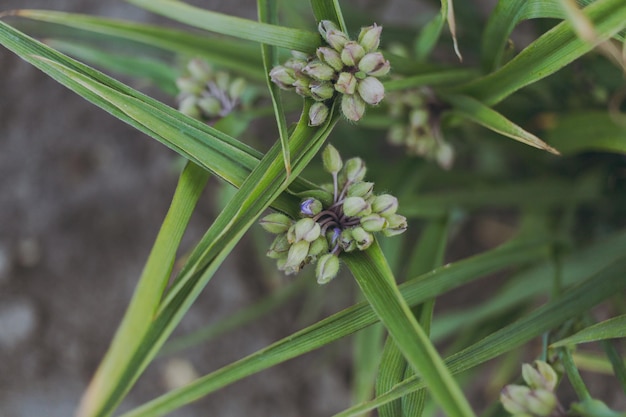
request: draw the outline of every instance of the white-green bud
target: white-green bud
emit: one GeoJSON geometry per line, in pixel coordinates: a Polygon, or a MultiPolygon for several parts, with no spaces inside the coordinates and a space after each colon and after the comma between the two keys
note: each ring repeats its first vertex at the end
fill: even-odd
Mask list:
{"type": "Polygon", "coordinates": [[[218,88],[224,92],[228,91],[228,90],[230,83],[230,75],[226,72],[222,71],[218,71],[214,76],[215,82],[218,88]]]}
{"type": "Polygon", "coordinates": [[[212,96],[204,96],[197,101],[198,106],[208,117],[215,117],[219,116],[222,111],[222,104],[216,97],[212,96]]]}
{"type": "Polygon", "coordinates": [[[204,88],[203,83],[193,78],[189,77],[183,77],[176,79],[176,83],[177,87],[180,92],[189,94],[196,95],[200,94],[204,88]]]}
{"type": "Polygon", "coordinates": [[[528,385],[530,387],[534,389],[539,388],[544,389],[552,392],[556,386],[558,379],[557,375],[550,365],[543,361],[538,360],[534,362],[535,367],[529,364],[523,364],[522,369],[522,375],[524,380],[528,385]]]}
{"type": "Polygon", "coordinates": [[[336,71],[341,71],[344,66],[340,53],[333,49],[329,47],[320,47],[316,49],[316,54],[319,59],[330,66],[336,71]]]}
{"type": "Polygon", "coordinates": [[[365,250],[374,242],[373,235],[369,232],[365,231],[362,227],[354,227],[351,232],[354,239],[356,243],[357,248],[360,250],[365,250]]]}
{"type": "Polygon", "coordinates": [[[500,400],[505,410],[514,415],[528,413],[528,408],[526,402],[531,390],[528,387],[519,385],[507,385],[502,390],[500,394],[500,400]]]}
{"type": "Polygon", "coordinates": [[[339,258],[335,255],[329,253],[321,256],[318,261],[316,267],[316,276],[318,284],[322,285],[327,283],[337,276],[339,269],[339,258]]]}
{"type": "Polygon", "coordinates": [[[335,70],[330,66],[324,63],[320,60],[317,59],[310,62],[303,68],[302,72],[310,77],[320,81],[328,81],[334,78],[335,74],[335,70]]]}
{"type": "Polygon", "coordinates": [[[396,124],[391,126],[388,132],[387,137],[388,141],[392,144],[396,145],[400,145],[404,143],[407,136],[407,130],[404,125],[400,124],[396,124]]]}
{"type": "Polygon", "coordinates": [[[360,197],[346,197],[343,204],[343,211],[346,216],[351,217],[358,217],[365,216],[371,214],[371,206],[367,201],[360,197]]]}
{"type": "Polygon", "coordinates": [[[309,87],[311,94],[312,98],[317,101],[324,101],[332,98],[335,93],[335,89],[332,83],[327,81],[315,81],[310,83],[309,87]]]}
{"type": "Polygon", "coordinates": [[[288,68],[284,66],[275,66],[269,73],[271,81],[283,89],[288,90],[293,88],[293,84],[296,80],[295,72],[292,68],[288,68]]]}
{"type": "Polygon", "coordinates": [[[318,29],[324,40],[333,48],[338,51],[341,51],[343,47],[349,40],[346,34],[339,30],[337,26],[333,22],[326,20],[321,20],[318,26],[318,29]]]}
{"type": "Polygon", "coordinates": [[[304,75],[300,75],[293,84],[295,88],[296,93],[304,97],[310,97],[311,95],[309,86],[311,81],[311,79],[304,75]]]}
{"type": "MultiPolygon", "coordinates": [[[[335,147],[329,144],[325,148],[322,154],[323,165],[325,170],[331,174],[339,172],[343,166],[343,162],[339,153],[335,147]]],[[[330,191],[333,192],[333,186],[334,185],[330,184],[330,191]]]]}
{"type": "Polygon", "coordinates": [[[355,122],[361,119],[365,112],[365,101],[357,94],[347,95],[343,94],[341,101],[341,107],[342,113],[347,119],[355,122]]]}
{"type": "Polygon", "coordinates": [[[406,231],[407,227],[407,222],[405,217],[397,214],[393,214],[386,217],[389,226],[382,231],[384,235],[388,237],[397,235],[402,233],[406,231]]]}
{"type": "Polygon", "coordinates": [[[320,225],[311,218],[304,218],[297,221],[294,226],[294,241],[297,242],[304,240],[308,242],[312,242],[320,236],[321,230],[320,225]]]}
{"type": "Polygon", "coordinates": [[[364,162],[361,158],[355,157],[347,160],[344,166],[343,172],[345,176],[346,181],[351,183],[355,183],[363,180],[365,176],[366,172],[366,167],[364,162]]]}
{"type": "Polygon", "coordinates": [[[201,119],[201,112],[197,105],[197,98],[194,96],[188,96],[183,98],[180,102],[178,107],[180,112],[186,115],[196,119],[201,119]]]}
{"type": "Polygon", "coordinates": [[[317,101],[309,109],[309,119],[308,126],[318,126],[324,123],[328,117],[329,113],[328,107],[322,102],[317,101]]]}
{"type": "Polygon", "coordinates": [[[346,195],[349,197],[353,196],[360,197],[367,199],[372,195],[373,188],[374,184],[373,182],[367,182],[362,181],[351,184],[348,188],[346,195]]]}
{"type": "Polygon", "coordinates": [[[389,194],[382,194],[377,196],[376,196],[372,202],[372,211],[384,217],[391,215],[396,213],[398,206],[398,202],[397,198],[389,194]]]}
{"type": "Polygon", "coordinates": [[[289,274],[298,272],[307,257],[309,250],[310,246],[310,242],[304,241],[306,240],[301,240],[290,247],[284,267],[285,272],[289,274]]]}
{"type": "Polygon", "coordinates": [[[362,28],[359,34],[358,39],[359,44],[368,52],[375,51],[379,46],[380,42],[380,38],[382,30],[382,26],[374,25],[362,28]]]}
{"type": "Polygon", "coordinates": [[[419,128],[428,125],[429,115],[428,111],[422,108],[418,108],[411,111],[409,115],[409,122],[412,128],[419,128]]]}
{"type": "Polygon", "coordinates": [[[240,98],[243,94],[247,86],[247,84],[246,80],[240,77],[239,77],[232,81],[232,82],[229,87],[228,92],[229,96],[233,99],[237,99],[240,98]]]}
{"type": "MultiPolygon", "coordinates": [[[[301,72],[303,68],[307,65],[308,61],[306,57],[304,58],[295,57],[287,60],[283,65],[287,68],[292,70],[297,74],[301,72]]],[[[292,51],[292,56],[294,53],[294,51],[292,51]]]]}
{"type": "Polygon", "coordinates": [[[301,202],[300,207],[300,213],[305,216],[312,217],[316,215],[321,212],[323,208],[322,203],[318,200],[314,198],[307,198],[301,202]]]}
{"type": "Polygon", "coordinates": [[[381,231],[386,228],[388,224],[387,220],[383,217],[374,213],[369,215],[361,217],[360,222],[361,227],[366,231],[372,233],[381,231]]]}
{"type": "Polygon", "coordinates": [[[372,52],[374,53],[369,53],[362,57],[358,64],[358,69],[368,75],[377,77],[386,75],[390,69],[390,63],[383,57],[382,53],[378,52],[372,52]]]}
{"type": "Polygon", "coordinates": [[[274,234],[279,234],[286,233],[294,222],[291,218],[281,213],[272,213],[262,218],[259,222],[261,227],[267,231],[274,234]]]}
{"type": "Polygon", "coordinates": [[[284,233],[277,236],[272,243],[266,255],[271,258],[278,259],[286,256],[291,246],[287,239],[286,233],[284,233]]]}
{"type": "Polygon", "coordinates": [[[344,229],[340,234],[338,239],[338,243],[341,248],[346,252],[351,252],[357,248],[356,243],[352,235],[352,229],[344,229]]]}
{"type": "Polygon", "coordinates": [[[526,401],[528,411],[536,416],[543,417],[549,417],[557,404],[557,400],[554,393],[545,389],[537,388],[539,389],[532,389],[526,401]]]}
{"type": "Polygon", "coordinates": [[[437,148],[435,158],[440,167],[447,170],[451,168],[453,164],[454,160],[454,148],[450,144],[446,142],[441,142],[437,148]]]}
{"type": "Polygon", "coordinates": [[[357,78],[352,74],[348,72],[341,72],[334,86],[335,90],[342,94],[347,95],[353,95],[356,91],[357,86],[358,82],[357,78]]]}
{"type": "Polygon", "coordinates": [[[202,59],[194,58],[189,61],[187,65],[187,69],[190,75],[197,80],[204,82],[208,81],[211,76],[212,72],[212,68],[207,62],[202,59]]]}
{"type": "Polygon", "coordinates": [[[358,43],[353,41],[348,41],[344,46],[341,52],[341,59],[343,63],[347,66],[353,67],[357,65],[361,58],[365,57],[365,51],[363,47],[358,43]]]}
{"type": "Polygon", "coordinates": [[[310,244],[309,255],[314,258],[323,253],[327,253],[329,249],[327,240],[325,236],[320,236],[310,244]]]}
{"type": "Polygon", "coordinates": [[[362,99],[367,103],[371,105],[376,105],[384,98],[385,90],[383,85],[377,78],[369,76],[358,82],[357,90],[362,99]]]}

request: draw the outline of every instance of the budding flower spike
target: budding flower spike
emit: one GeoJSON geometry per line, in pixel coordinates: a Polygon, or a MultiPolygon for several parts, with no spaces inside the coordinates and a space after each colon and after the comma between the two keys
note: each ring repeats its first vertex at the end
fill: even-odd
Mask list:
{"type": "Polygon", "coordinates": [[[527,364],[522,365],[522,376],[527,385],[507,385],[501,390],[500,400],[505,410],[514,416],[521,417],[547,417],[555,415],[555,411],[559,415],[564,414],[562,408],[554,392],[558,381],[557,374],[548,363],[541,361],[535,361],[534,366],[527,364]]]}
{"type": "MultiPolygon", "coordinates": [[[[299,207],[300,219],[293,219],[281,213],[269,214],[260,220],[261,226],[267,231],[277,235],[268,252],[268,256],[277,260],[278,268],[288,274],[295,274],[308,264],[317,262],[316,275],[319,284],[327,284],[338,274],[340,264],[339,259],[341,253],[367,249],[374,241],[374,233],[381,232],[388,237],[404,232],[407,226],[406,218],[396,213],[398,206],[397,198],[389,194],[374,195],[374,183],[364,181],[366,170],[365,164],[361,158],[351,158],[344,163],[337,149],[328,144],[322,153],[323,167],[332,177],[332,182],[321,186],[330,193],[331,197],[318,199],[312,196],[303,198],[299,207]]],[[[311,195],[319,195],[319,190],[311,190],[311,195]]]]}
{"type": "Polygon", "coordinates": [[[388,74],[390,70],[390,64],[378,50],[382,27],[375,24],[361,29],[357,41],[352,40],[331,21],[323,20],[318,24],[318,30],[326,45],[317,48],[315,56],[306,56],[299,52],[292,52],[293,56],[282,65],[274,67],[269,73],[271,81],[282,89],[291,90],[304,97],[313,99],[316,103],[309,110],[309,126],[319,126],[325,121],[329,113],[328,108],[334,99],[340,99],[342,113],[348,120],[356,122],[362,118],[368,105],[377,105],[382,101],[385,95],[384,85],[377,79],[388,74]]]}

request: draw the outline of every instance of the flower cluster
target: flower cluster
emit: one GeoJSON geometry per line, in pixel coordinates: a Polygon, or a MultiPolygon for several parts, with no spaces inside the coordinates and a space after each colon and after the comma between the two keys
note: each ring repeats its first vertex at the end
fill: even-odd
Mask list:
{"type": "Polygon", "coordinates": [[[205,121],[226,116],[240,103],[240,99],[246,87],[246,81],[242,78],[232,79],[230,75],[223,71],[216,71],[204,60],[196,58],[189,61],[187,65],[187,74],[177,79],[176,84],[180,92],[177,98],[179,105],[179,110],[183,113],[194,118],[205,121]]]}
{"type": "Polygon", "coordinates": [[[454,150],[450,144],[444,140],[440,126],[440,119],[441,113],[444,109],[442,105],[431,90],[424,88],[422,89],[390,93],[389,115],[395,120],[388,133],[388,141],[393,144],[405,146],[409,154],[421,156],[427,159],[436,161],[442,168],[448,169],[452,166],[454,159],[454,150]]]}
{"type": "Polygon", "coordinates": [[[317,48],[315,57],[292,51],[293,57],[282,65],[273,68],[270,72],[271,81],[286,90],[293,90],[301,96],[311,98],[316,101],[309,111],[309,125],[318,126],[325,121],[329,112],[326,102],[337,94],[341,94],[341,109],[345,117],[352,121],[358,121],[364,115],[366,104],[376,105],[385,97],[384,85],[376,78],[386,75],[390,69],[390,64],[378,50],[382,27],[375,24],[361,29],[357,42],[353,41],[330,21],[324,20],[319,23],[318,29],[327,46],[317,48]]]}
{"type": "Polygon", "coordinates": [[[508,385],[504,387],[501,393],[500,398],[502,404],[505,409],[514,416],[525,417],[533,416],[540,417],[546,417],[551,415],[556,410],[561,408],[554,392],[558,381],[557,374],[548,363],[541,361],[535,361],[534,367],[529,364],[524,364],[522,368],[522,376],[527,385],[508,385]]]}
{"type": "Polygon", "coordinates": [[[273,213],[263,218],[260,223],[264,229],[277,235],[268,252],[269,257],[277,259],[278,268],[288,274],[296,273],[307,264],[317,261],[316,274],[318,283],[323,284],[328,282],[337,275],[339,268],[339,255],[343,252],[367,249],[374,241],[373,233],[382,232],[386,237],[402,233],[407,229],[406,218],[396,213],[398,206],[397,198],[388,194],[374,195],[373,190],[374,183],[364,181],[366,169],[363,159],[353,158],[343,162],[338,152],[332,145],[328,145],[323,152],[324,169],[332,175],[333,182],[322,186],[323,191],[317,190],[311,192],[315,197],[304,198],[300,206],[301,219],[295,220],[281,213],[273,213]]]}

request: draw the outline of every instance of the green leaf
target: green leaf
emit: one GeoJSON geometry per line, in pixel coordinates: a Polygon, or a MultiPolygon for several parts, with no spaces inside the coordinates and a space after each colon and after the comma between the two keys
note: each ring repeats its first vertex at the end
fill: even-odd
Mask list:
{"type": "Polygon", "coordinates": [[[459,50],[456,35],[456,26],[454,16],[454,12],[452,0],[441,0],[441,6],[440,13],[433,18],[421,31],[416,41],[415,50],[417,60],[422,61],[426,60],[434,48],[441,35],[444,24],[447,22],[452,36],[454,50],[460,61],[462,61],[462,57],[459,50]]]}
{"type": "MultiPolygon", "coordinates": [[[[580,39],[569,22],[562,22],[533,42],[508,63],[496,71],[472,82],[454,89],[457,92],[469,95],[488,105],[496,104],[514,92],[552,74],[578,58],[592,50],[594,46],[580,39]]],[[[599,0],[584,9],[585,14],[593,24],[599,37],[607,39],[613,36],[626,26],[626,4],[621,0],[599,0]]]]}
{"type": "Polygon", "coordinates": [[[468,96],[451,95],[444,98],[453,106],[452,111],[460,116],[464,117],[498,133],[539,149],[545,150],[551,153],[559,155],[558,151],[550,146],[534,135],[526,131],[517,125],[507,119],[499,113],[480,102],[468,96]]]}
{"type": "Polygon", "coordinates": [[[335,23],[343,32],[348,33],[348,32],[338,0],[310,0],[311,7],[316,20],[318,22],[322,20],[329,20],[335,23]]]}
{"type": "Polygon", "coordinates": [[[626,119],[619,120],[620,115],[613,115],[607,112],[587,111],[561,115],[557,114],[550,118],[550,127],[545,134],[546,140],[564,154],[574,154],[587,151],[602,151],[620,153],[626,153],[626,119]]]}
{"type": "Polygon", "coordinates": [[[345,262],[351,270],[363,293],[375,312],[382,322],[409,363],[424,379],[431,394],[448,416],[473,416],[474,414],[469,404],[420,325],[417,322],[397,287],[393,276],[379,246],[375,243],[359,257],[348,255],[343,258],[345,262]]]}
{"type": "Polygon", "coordinates": [[[559,340],[551,345],[551,347],[556,347],[569,346],[584,343],[609,339],[626,337],[626,315],[621,315],[596,324],[588,327],[567,338],[559,340]]]}
{"type": "Polygon", "coordinates": [[[239,38],[304,52],[312,54],[320,44],[320,37],[317,33],[263,23],[197,8],[179,1],[171,0],[127,0],[129,3],[188,25],[209,31],[239,38]]]}

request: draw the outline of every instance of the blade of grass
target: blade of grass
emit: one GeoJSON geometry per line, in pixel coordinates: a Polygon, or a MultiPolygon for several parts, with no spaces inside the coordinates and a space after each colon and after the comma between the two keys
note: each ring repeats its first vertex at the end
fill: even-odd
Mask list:
{"type": "MultiPolygon", "coordinates": [[[[198,379],[185,387],[171,391],[123,415],[122,417],[156,417],[203,397],[223,387],[248,376],[323,346],[375,323],[377,318],[369,305],[363,302],[333,315],[246,357],[198,379]]],[[[416,305],[445,292],[452,288],[479,276],[483,276],[503,268],[521,264],[545,256],[547,252],[546,239],[538,236],[513,241],[491,251],[435,270],[401,286],[401,290],[409,305],[416,305]]]]}
{"type": "Polygon", "coordinates": [[[191,26],[212,32],[276,46],[312,54],[320,44],[320,37],[317,33],[305,31],[298,29],[279,26],[214,12],[192,6],[179,1],[167,0],[126,0],[131,4],[191,26]]]}
{"type": "Polygon", "coordinates": [[[441,0],[441,4],[440,13],[431,20],[421,31],[416,41],[415,47],[416,59],[419,61],[425,61],[431,53],[440,37],[445,23],[447,22],[452,37],[454,50],[460,61],[462,61],[462,57],[460,53],[456,36],[456,25],[454,16],[454,12],[452,0],[441,0]]]}
{"type": "MultiPolygon", "coordinates": [[[[471,96],[488,105],[496,104],[514,92],[552,74],[581,56],[589,52],[594,47],[579,38],[569,22],[562,22],[533,42],[503,67],[492,73],[476,80],[454,89],[454,91],[471,96]]],[[[626,4],[621,0],[599,0],[584,9],[585,14],[595,27],[598,37],[602,40],[612,37],[626,26],[626,4]]]]}
{"type": "MultiPolygon", "coordinates": [[[[626,281],[622,278],[626,270],[626,258],[622,257],[595,274],[579,285],[563,293],[561,297],[550,302],[535,310],[527,316],[491,334],[480,341],[447,358],[445,362],[451,372],[455,374],[472,368],[498,356],[535,338],[557,326],[569,318],[576,316],[626,288],[626,281]]],[[[335,415],[334,417],[357,416],[426,386],[423,380],[413,377],[402,382],[388,392],[367,403],[357,405],[335,415]]]]}
{"type": "Polygon", "coordinates": [[[485,127],[498,133],[533,147],[544,150],[557,155],[560,153],[534,135],[526,131],[506,118],[502,115],[479,101],[467,96],[451,95],[445,98],[453,107],[452,112],[477,123],[485,127]]]}
{"type": "Polygon", "coordinates": [[[545,132],[546,140],[565,154],[574,154],[591,150],[626,153],[626,125],[618,123],[608,112],[588,111],[559,115],[555,115],[550,122],[551,128],[545,132]]]}
{"type": "Polygon", "coordinates": [[[375,243],[359,257],[347,256],[343,259],[351,270],[363,293],[375,312],[387,329],[411,366],[425,379],[430,393],[448,416],[473,416],[474,414],[469,404],[420,325],[416,320],[395,284],[394,278],[379,245],[375,243]]]}
{"type": "Polygon", "coordinates": [[[338,0],[310,0],[311,7],[313,11],[316,21],[329,20],[335,23],[343,32],[348,33],[348,32],[338,0]]]}
{"type": "MultiPolygon", "coordinates": [[[[279,64],[278,52],[276,47],[266,44],[261,44],[263,63],[266,76],[266,80],[272,101],[279,134],[280,141],[282,148],[284,163],[288,177],[291,172],[291,166],[288,139],[289,137],[285,114],[282,102],[280,88],[272,82],[269,76],[270,70],[279,64]]],[[[259,20],[261,23],[278,24],[278,9],[275,1],[271,0],[258,0],[257,5],[259,20]]]]}
{"type": "Polygon", "coordinates": [[[626,337],[626,315],[615,317],[593,325],[585,328],[571,336],[560,340],[552,344],[551,347],[561,347],[609,339],[626,337]]]}

